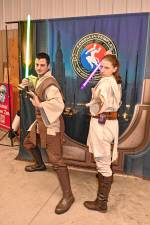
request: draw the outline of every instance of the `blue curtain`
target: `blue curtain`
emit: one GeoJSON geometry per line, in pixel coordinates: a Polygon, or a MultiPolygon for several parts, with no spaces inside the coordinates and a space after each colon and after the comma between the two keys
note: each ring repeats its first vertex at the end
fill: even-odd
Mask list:
{"type": "MultiPolygon", "coordinates": [[[[129,14],[106,16],[98,16],[74,18],[60,19],[33,21],[32,23],[34,35],[33,34],[34,40],[33,41],[36,53],[43,51],[49,53],[51,60],[51,67],[53,74],[61,85],[65,98],[65,105],[72,109],[72,114],[68,116],[64,116],[66,128],[66,133],[71,137],[77,141],[84,144],[86,143],[89,125],[89,117],[87,109],[85,109],[84,104],[90,100],[91,96],[91,87],[95,86],[95,81],[91,82],[84,90],[80,91],[80,85],[84,80],[74,72],[71,62],[72,51],[76,43],[84,36],[90,33],[101,33],[109,37],[116,45],[118,52],[118,56],[121,66],[120,71],[123,81],[123,94],[122,99],[123,103],[119,112],[120,116],[119,123],[120,121],[120,135],[126,129],[132,117],[135,104],[140,103],[142,83],[144,78],[145,59],[148,25],[149,13],[143,13],[141,14],[129,14]],[[127,117],[124,117],[124,113],[126,113],[127,117]]],[[[27,101],[22,98],[22,114],[26,117],[27,113],[24,109],[24,102],[27,101]]],[[[27,124],[27,119],[22,125],[25,130],[27,124]]],[[[31,118],[28,123],[31,123],[33,118],[31,118]]],[[[34,61],[35,54],[33,54],[33,63],[34,61]]],[[[22,78],[24,73],[22,68],[22,78]]],[[[33,74],[33,66],[31,70],[33,74]]],[[[20,26],[23,26],[23,21],[20,26]]],[[[22,29],[20,29],[20,36],[22,29]]]]}

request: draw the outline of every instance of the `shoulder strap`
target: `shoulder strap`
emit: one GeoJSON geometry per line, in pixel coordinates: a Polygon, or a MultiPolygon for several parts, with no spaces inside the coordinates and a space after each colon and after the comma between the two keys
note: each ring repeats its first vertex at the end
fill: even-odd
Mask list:
{"type": "Polygon", "coordinates": [[[52,85],[58,88],[62,96],[63,100],[64,100],[64,99],[60,86],[54,77],[51,76],[51,77],[46,78],[38,87],[35,92],[41,101],[42,101],[46,100],[44,99],[44,95],[45,89],[51,86],[52,85]]]}

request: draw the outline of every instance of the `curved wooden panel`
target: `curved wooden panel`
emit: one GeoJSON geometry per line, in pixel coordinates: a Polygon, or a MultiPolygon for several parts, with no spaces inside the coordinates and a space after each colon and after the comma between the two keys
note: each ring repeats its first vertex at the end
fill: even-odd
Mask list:
{"type": "Polygon", "coordinates": [[[131,122],[128,128],[125,132],[119,139],[119,143],[118,147],[119,155],[117,162],[113,165],[114,170],[118,172],[123,173],[124,169],[124,158],[125,154],[133,154],[144,151],[145,148],[148,144],[150,137],[150,105],[137,105],[135,108],[135,112],[131,122]]]}
{"type": "MultiPolygon", "coordinates": [[[[124,158],[125,154],[131,154],[139,152],[144,150],[148,143],[150,136],[150,106],[148,105],[136,105],[134,114],[131,122],[129,126],[122,136],[119,139],[119,143],[118,147],[119,155],[117,162],[113,163],[113,168],[115,172],[124,173],[124,158]]],[[[88,152],[88,147],[77,142],[72,139],[66,135],[65,136],[65,142],[63,148],[63,156],[67,164],[72,166],[79,167],[83,167],[89,169],[95,169],[95,165],[92,154],[88,152]]]]}
{"type": "Polygon", "coordinates": [[[80,167],[91,168],[95,168],[95,163],[93,159],[93,157],[91,153],[89,153],[88,148],[86,145],[81,144],[78,142],[74,140],[65,134],[65,141],[63,147],[63,157],[68,165],[80,167]]]}

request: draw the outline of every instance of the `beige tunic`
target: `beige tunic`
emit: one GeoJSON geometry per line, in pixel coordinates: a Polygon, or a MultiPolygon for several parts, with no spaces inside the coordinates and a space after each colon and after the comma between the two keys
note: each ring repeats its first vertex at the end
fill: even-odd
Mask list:
{"type": "MultiPolygon", "coordinates": [[[[89,147],[89,151],[93,153],[94,157],[98,157],[102,158],[107,156],[110,155],[111,146],[112,141],[114,141],[114,146],[113,150],[112,161],[116,160],[117,159],[117,155],[118,133],[118,120],[106,120],[106,124],[99,124],[97,118],[91,118],[90,125],[89,133],[88,135],[87,144],[89,147]]],[[[100,108],[100,113],[105,112],[117,111],[119,109],[121,101],[121,85],[118,84],[113,76],[109,77],[105,77],[101,79],[95,87],[94,90],[94,94],[91,101],[88,105],[90,109],[91,114],[95,115],[95,104],[96,100],[95,99],[101,98],[103,105],[101,109],[100,108]]]]}
{"type": "MultiPolygon", "coordinates": [[[[58,132],[60,132],[60,122],[59,118],[62,113],[64,109],[64,103],[61,95],[59,90],[56,86],[52,85],[50,87],[46,88],[44,97],[45,99],[45,101],[40,103],[42,107],[40,110],[41,114],[41,116],[45,125],[47,128],[47,134],[50,135],[54,135],[58,132]]],[[[51,72],[47,72],[44,76],[39,79],[36,84],[36,88],[46,79],[51,76],[51,72]]],[[[30,131],[32,127],[36,121],[34,121],[34,123],[29,127],[29,131],[30,131]]],[[[39,132],[37,126],[37,133],[39,132]]]]}

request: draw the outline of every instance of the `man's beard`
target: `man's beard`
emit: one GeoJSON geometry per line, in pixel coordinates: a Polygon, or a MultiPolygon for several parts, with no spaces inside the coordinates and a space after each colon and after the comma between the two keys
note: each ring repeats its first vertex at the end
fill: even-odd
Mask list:
{"type": "Polygon", "coordinates": [[[38,77],[41,77],[45,75],[49,70],[49,68],[45,73],[39,74],[37,71],[38,77]]]}

